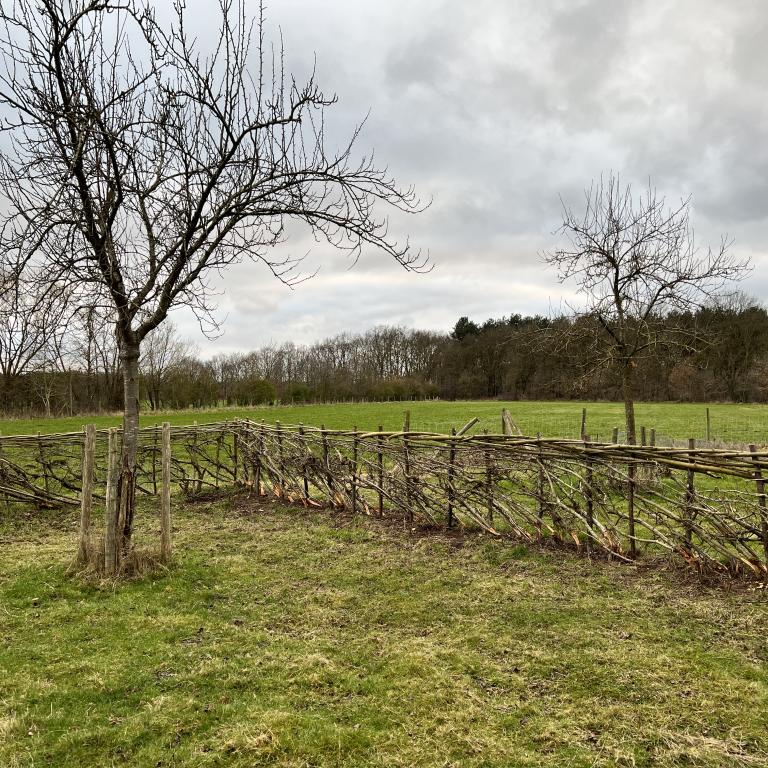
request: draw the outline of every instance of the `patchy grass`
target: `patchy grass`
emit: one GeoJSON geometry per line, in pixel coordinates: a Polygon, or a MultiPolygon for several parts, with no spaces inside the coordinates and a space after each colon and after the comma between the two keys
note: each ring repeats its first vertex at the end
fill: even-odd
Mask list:
{"type": "MultiPolygon", "coordinates": [[[[264,407],[247,409],[227,408],[142,414],[142,424],[149,425],[166,421],[180,425],[238,418],[296,423],[342,429],[358,428],[374,430],[380,425],[389,430],[402,429],[405,409],[412,410],[411,427],[415,430],[449,433],[451,426],[459,428],[474,416],[481,420],[475,430],[501,431],[500,409],[507,407],[516,422],[526,434],[533,435],[539,432],[546,437],[579,437],[582,409],[587,407],[587,429],[593,439],[610,440],[613,427],[623,428],[624,412],[622,403],[562,401],[555,402],[533,401],[508,402],[494,401],[419,401],[403,402],[264,407]]],[[[768,440],[768,405],[721,404],[637,403],[637,423],[657,430],[658,434],[683,439],[691,437],[702,440],[706,435],[706,408],[710,410],[712,439],[740,443],[756,442],[762,444],[768,440]]],[[[0,419],[0,430],[4,434],[26,434],[77,431],[88,421],[102,428],[120,425],[121,416],[108,415],[50,419],[0,419]]]]}
{"type": "MultiPolygon", "coordinates": [[[[235,497],[190,505],[176,515],[176,565],[168,572],[121,585],[86,583],[65,575],[75,541],[75,523],[70,517],[38,516],[0,520],[0,766],[355,766],[768,766],[765,714],[768,709],[768,607],[762,593],[726,593],[683,581],[679,573],[652,572],[472,537],[412,534],[362,518],[351,519],[235,497]]],[[[154,535],[144,513],[140,540],[154,535]]]]}

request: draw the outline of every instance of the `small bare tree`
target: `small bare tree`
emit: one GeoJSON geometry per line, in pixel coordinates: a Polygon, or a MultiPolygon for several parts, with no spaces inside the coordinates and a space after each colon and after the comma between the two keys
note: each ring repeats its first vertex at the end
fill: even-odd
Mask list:
{"type": "Polygon", "coordinates": [[[690,199],[672,207],[650,186],[640,197],[634,197],[630,185],[623,185],[618,175],[611,174],[586,190],[584,211],[578,214],[565,205],[561,230],[571,246],[545,254],[545,261],[557,268],[561,281],[575,281],[584,299],[584,307],[576,311],[586,322],[577,322],[570,326],[580,334],[586,327],[592,334],[594,366],[615,366],[620,370],[625,411],[627,442],[636,444],[634,396],[635,373],[638,361],[660,344],[680,339],[693,343],[690,326],[677,329],[665,319],[671,314],[695,310],[723,290],[728,283],[743,276],[749,265],[730,253],[725,239],[716,250],[699,251],[690,222],[690,199]]]}
{"type": "Polygon", "coordinates": [[[173,2],[170,21],[157,19],[150,0],[0,0],[0,47],[4,60],[0,75],[0,99],[8,147],[0,159],[0,184],[6,197],[2,247],[43,268],[47,275],[89,295],[80,302],[92,302],[94,296],[114,319],[124,383],[124,440],[119,492],[124,551],[131,538],[138,430],[140,346],[147,335],[162,323],[173,306],[188,305],[202,318],[210,318],[209,279],[222,269],[242,259],[261,261],[284,283],[297,280],[295,260],[275,254],[274,247],[285,239],[287,220],[302,221],[319,240],[350,251],[355,260],[365,245],[379,249],[410,271],[425,267],[420,255],[389,237],[387,220],[375,211],[377,202],[409,213],[422,209],[412,189],[402,189],[367,155],[356,161],[353,149],[359,126],[340,150],[328,150],[323,113],[336,99],[321,92],[312,75],[303,85],[285,73],[283,53],[266,42],[263,6],[255,20],[247,17],[244,0],[218,0],[219,28],[207,53],[187,31],[185,2],[173,2]]]}
{"type": "Polygon", "coordinates": [[[161,407],[163,395],[163,387],[167,373],[171,369],[192,353],[191,345],[179,337],[175,326],[170,320],[151,331],[145,339],[140,364],[140,368],[151,410],[157,410],[161,407]]]}

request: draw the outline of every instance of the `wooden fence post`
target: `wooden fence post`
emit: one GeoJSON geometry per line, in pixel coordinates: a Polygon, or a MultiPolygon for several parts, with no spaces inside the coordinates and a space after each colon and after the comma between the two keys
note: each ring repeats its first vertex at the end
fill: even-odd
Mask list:
{"type": "Polygon", "coordinates": [[[285,475],[284,456],[282,435],[282,431],[280,421],[276,421],[275,423],[277,446],[278,444],[278,461],[280,486],[279,495],[280,499],[285,497],[285,475]]]}
{"type": "Polygon", "coordinates": [[[309,492],[307,470],[307,461],[306,457],[308,452],[306,440],[304,439],[305,432],[303,424],[299,424],[298,431],[300,438],[303,457],[302,461],[303,496],[305,504],[309,501],[309,492]]]}
{"type": "Polygon", "coordinates": [[[612,431],[612,436],[611,440],[614,445],[618,444],[618,435],[619,431],[618,427],[614,427],[612,431]]]}
{"type": "Polygon", "coordinates": [[[153,429],[153,439],[152,462],[152,473],[153,495],[157,495],[158,491],[157,474],[157,465],[158,443],[158,424],[155,422],[153,429]]]}
{"type": "Polygon", "coordinates": [[[384,491],[383,487],[384,479],[383,444],[383,438],[381,434],[383,431],[383,426],[379,424],[378,429],[379,435],[377,439],[377,463],[378,495],[378,514],[379,518],[383,518],[384,504],[384,491]]]}
{"type": "Polygon", "coordinates": [[[590,439],[589,435],[584,435],[585,455],[586,472],[585,473],[585,485],[584,492],[586,504],[586,520],[588,529],[587,533],[586,546],[587,551],[591,556],[593,549],[593,527],[594,523],[593,512],[593,462],[590,450],[590,439]]]}
{"type": "MultiPolygon", "coordinates": [[[[484,457],[486,480],[486,495],[487,517],[488,523],[492,525],[493,521],[493,507],[494,503],[493,492],[493,469],[490,451],[486,448],[484,451],[484,457]]],[[[484,430],[484,434],[488,435],[488,430],[484,430]]]]}
{"type": "Polygon", "coordinates": [[[105,504],[105,517],[104,562],[106,575],[114,575],[118,567],[117,526],[119,509],[117,488],[118,482],[118,463],[119,457],[118,428],[110,428],[108,434],[107,465],[105,504]]]}
{"type": "Polygon", "coordinates": [[[581,438],[583,441],[586,434],[587,410],[585,406],[582,410],[581,422],[580,433],[581,438]]]}
{"type": "Polygon", "coordinates": [[[37,434],[40,463],[43,473],[44,484],[46,496],[50,496],[50,485],[48,473],[48,462],[44,450],[44,446],[41,434],[38,430],[37,434]]]}
{"type": "Polygon", "coordinates": [[[542,539],[543,520],[546,508],[545,497],[545,473],[544,466],[543,449],[541,441],[541,432],[537,433],[538,453],[538,534],[539,539],[542,539]]]}
{"type": "Polygon", "coordinates": [[[161,559],[163,563],[168,564],[171,558],[171,537],[172,533],[171,524],[171,428],[169,422],[163,422],[162,429],[161,477],[162,490],[160,524],[161,522],[161,559]]]}
{"type": "Polygon", "coordinates": [[[711,440],[711,427],[710,410],[708,406],[706,409],[706,439],[708,444],[711,440]]]}
{"type": "MultiPolygon", "coordinates": [[[[761,521],[761,532],[764,560],[763,566],[768,572],[768,514],[766,510],[766,502],[765,483],[759,466],[755,471],[755,478],[758,495],[758,502],[760,507],[761,521]]],[[[749,446],[750,453],[755,454],[757,450],[755,444],[749,446]]],[[[757,461],[757,457],[753,456],[753,461],[757,461]]]]}
{"type": "MultiPolygon", "coordinates": [[[[693,507],[695,500],[695,473],[692,468],[687,470],[687,475],[685,499],[684,522],[685,530],[684,535],[685,545],[689,550],[692,546],[692,530],[695,513],[693,507]]],[[[689,452],[689,462],[691,465],[695,463],[695,455],[693,452],[695,448],[695,438],[689,438],[688,442],[689,452]]]]}
{"type": "Polygon", "coordinates": [[[352,454],[351,477],[351,497],[352,515],[356,514],[357,510],[357,479],[358,457],[358,440],[357,427],[356,424],[353,428],[353,445],[352,454]]]}
{"type": "Polygon", "coordinates": [[[79,545],[77,558],[79,563],[87,563],[89,558],[93,493],[95,454],[96,430],[94,423],[86,426],[84,441],[82,471],[81,509],[79,545]]]}
{"type": "Polygon", "coordinates": [[[329,503],[332,509],[335,507],[335,497],[333,477],[329,463],[329,448],[327,434],[324,423],[321,426],[321,437],[323,457],[323,467],[328,488],[329,503]]]}
{"type": "MultiPolygon", "coordinates": [[[[4,464],[4,451],[2,439],[2,432],[0,432],[0,485],[4,485],[6,479],[5,476],[6,472],[4,464]]],[[[7,511],[10,511],[10,496],[3,490],[3,495],[6,508],[7,511]]]]}
{"type": "Polygon", "coordinates": [[[240,454],[239,445],[240,441],[239,426],[236,424],[233,437],[233,483],[236,487],[238,483],[239,455],[240,454]]]}
{"type": "Polygon", "coordinates": [[[454,489],[455,475],[456,443],[455,437],[456,435],[456,428],[451,428],[451,439],[449,445],[448,489],[448,500],[447,523],[447,528],[452,528],[454,520],[454,511],[455,487],[454,489]]]}
{"type": "Polygon", "coordinates": [[[406,516],[408,524],[412,526],[414,519],[412,493],[410,473],[410,463],[408,434],[410,430],[410,410],[405,411],[405,418],[403,430],[404,477],[406,489],[406,516]]]}

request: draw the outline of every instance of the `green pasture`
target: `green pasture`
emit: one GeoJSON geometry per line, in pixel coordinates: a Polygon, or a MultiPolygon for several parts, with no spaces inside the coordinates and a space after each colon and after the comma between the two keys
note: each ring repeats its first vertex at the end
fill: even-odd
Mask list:
{"type": "MultiPolygon", "coordinates": [[[[344,429],[353,427],[374,430],[380,425],[389,430],[402,429],[404,410],[411,410],[411,429],[423,431],[448,432],[454,426],[458,428],[475,416],[481,419],[475,430],[501,431],[500,409],[506,407],[523,432],[532,436],[539,432],[546,437],[579,437],[582,408],[587,408],[587,431],[594,438],[609,440],[613,429],[623,427],[623,407],[622,403],[563,401],[552,402],[532,401],[501,402],[497,401],[418,401],[412,402],[354,403],[246,408],[227,408],[154,413],[144,411],[141,422],[146,426],[168,420],[173,424],[202,423],[237,418],[295,423],[344,429]]],[[[655,428],[660,437],[705,439],[706,433],[706,413],[709,408],[712,440],[730,443],[768,443],[768,405],[723,404],[637,403],[637,427],[655,428]]],[[[26,434],[77,431],[88,421],[103,427],[120,425],[120,414],[46,419],[0,419],[0,431],[4,434],[26,434]]]]}
{"type": "MultiPolygon", "coordinates": [[[[469,768],[731,766],[768,765],[768,645],[768,608],[763,591],[708,589],[677,571],[649,570],[456,534],[423,536],[367,519],[279,506],[238,496],[188,504],[175,510],[175,563],[170,571],[117,586],[66,574],[76,536],[76,515],[0,516],[0,765],[9,768],[40,766],[188,766],[353,768],[423,766],[469,768]]],[[[148,506],[140,510],[137,543],[141,548],[157,535],[148,506]]]]}

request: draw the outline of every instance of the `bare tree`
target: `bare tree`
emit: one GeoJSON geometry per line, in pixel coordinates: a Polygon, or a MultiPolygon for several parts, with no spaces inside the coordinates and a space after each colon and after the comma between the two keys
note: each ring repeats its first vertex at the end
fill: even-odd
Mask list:
{"type": "Polygon", "coordinates": [[[145,338],[140,363],[140,367],[151,410],[156,410],[160,408],[163,400],[163,387],[168,371],[191,355],[193,351],[189,343],[179,338],[176,327],[169,320],[155,329],[145,338]]]}
{"type": "MultiPolygon", "coordinates": [[[[584,212],[578,214],[564,204],[562,231],[571,246],[545,254],[545,260],[557,268],[561,281],[575,280],[586,306],[577,312],[593,322],[572,324],[575,329],[591,329],[595,341],[593,362],[595,366],[616,366],[621,374],[628,443],[636,444],[634,397],[635,371],[639,359],[675,336],[677,329],[664,320],[673,312],[680,313],[695,310],[723,290],[727,283],[744,275],[749,265],[730,254],[725,239],[716,250],[699,251],[690,222],[690,198],[671,208],[651,186],[640,196],[634,197],[630,185],[623,185],[618,175],[611,174],[586,190],[584,212]]],[[[690,328],[680,328],[687,341],[691,341],[690,328]]]]}
{"type": "Polygon", "coordinates": [[[66,303],[62,286],[45,284],[33,280],[29,282],[20,280],[18,274],[14,270],[12,279],[0,277],[2,288],[0,292],[0,409],[8,409],[12,402],[12,389],[21,376],[38,367],[49,348],[60,345],[60,338],[66,325],[66,303]]]}
{"type": "Polygon", "coordinates": [[[310,77],[303,85],[285,73],[283,52],[266,42],[263,6],[255,20],[246,16],[244,0],[219,0],[219,29],[207,54],[187,32],[185,3],[174,1],[171,21],[157,19],[150,0],[0,0],[0,46],[5,60],[0,75],[0,102],[10,146],[0,159],[0,183],[7,197],[2,245],[21,254],[23,262],[44,265],[48,275],[95,296],[114,318],[124,384],[124,433],[120,494],[125,545],[131,538],[138,422],[140,344],[175,305],[190,305],[200,318],[210,319],[209,279],[218,271],[244,258],[262,261],[279,280],[297,281],[296,260],[276,254],[273,248],[285,239],[287,219],[302,221],[319,240],[347,250],[355,260],[365,245],[380,249],[410,271],[425,267],[421,256],[389,236],[387,220],[374,210],[378,202],[409,213],[422,208],[412,189],[402,189],[367,155],[356,161],[353,150],[359,126],[339,151],[328,150],[323,111],[335,103],[310,77]]]}

